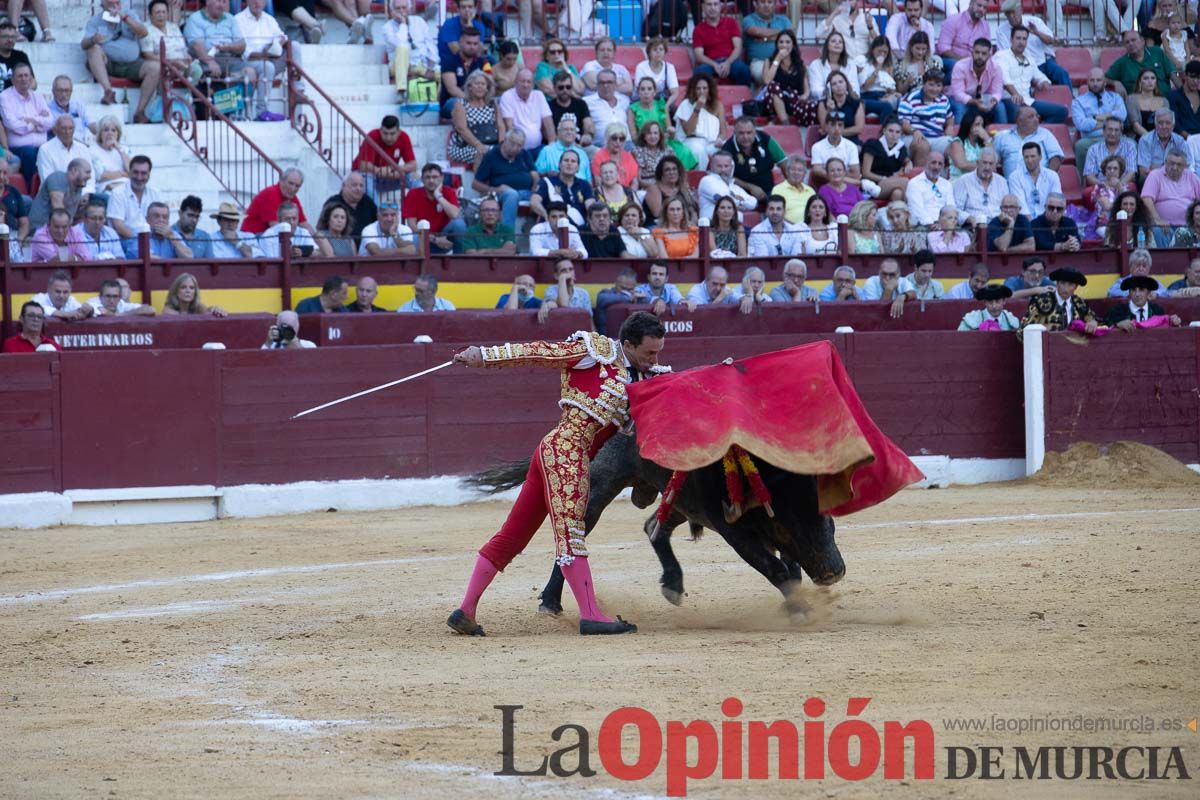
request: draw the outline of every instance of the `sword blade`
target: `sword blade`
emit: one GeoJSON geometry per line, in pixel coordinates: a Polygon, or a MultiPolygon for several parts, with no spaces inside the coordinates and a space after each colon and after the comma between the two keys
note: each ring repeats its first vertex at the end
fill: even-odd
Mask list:
{"type": "Polygon", "coordinates": [[[411,375],[349,395],[300,412],[291,417],[293,420],[339,404],[357,398],[398,385],[422,377],[450,366],[455,362],[451,360],[411,375]]]}

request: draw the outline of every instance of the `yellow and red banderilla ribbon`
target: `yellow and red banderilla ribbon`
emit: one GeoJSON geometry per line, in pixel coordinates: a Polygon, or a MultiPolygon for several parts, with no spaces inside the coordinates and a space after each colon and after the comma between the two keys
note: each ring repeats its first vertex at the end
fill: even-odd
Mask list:
{"type": "MultiPolygon", "coordinates": [[[[726,513],[727,520],[734,521],[742,516],[745,499],[743,479],[749,483],[752,494],[770,517],[774,517],[770,492],[763,481],[760,473],[750,454],[738,445],[733,445],[721,459],[729,502],[726,513]]],[[[660,531],[669,518],[679,493],[688,475],[686,471],[675,470],[664,490],[649,533],[651,542],[656,541],[660,531]]]]}

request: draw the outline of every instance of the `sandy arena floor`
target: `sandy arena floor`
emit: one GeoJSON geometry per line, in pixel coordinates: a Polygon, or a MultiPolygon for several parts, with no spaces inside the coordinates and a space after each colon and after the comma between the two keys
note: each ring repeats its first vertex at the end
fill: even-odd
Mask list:
{"type": "Polygon", "coordinates": [[[443,622],[460,598],[477,547],[500,522],[508,504],[497,502],[372,514],[330,513],[251,521],[0,533],[0,797],[91,797],[633,798],[666,794],[665,759],[647,780],[623,783],[602,770],[596,744],[602,718],[620,706],[643,706],[659,719],[722,721],[721,701],[735,695],[746,705],[741,719],[804,721],[803,700],[818,695],[827,701],[826,734],[843,718],[848,697],[872,698],[862,717],[880,731],[885,720],[928,720],[936,736],[936,781],[882,780],[882,768],[868,781],[691,781],[692,797],[1042,796],[1195,797],[1200,774],[1200,735],[1191,731],[1030,733],[947,731],[943,720],[958,717],[1148,717],[1188,720],[1200,713],[1196,643],[1200,633],[1197,526],[1200,493],[1193,487],[1093,491],[1020,485],[905,492],[881,506],[842,522],[838,535],[849,573],[831,592],[807,587],[811,621],[793,625],[782,611],[779,595],[712,533],[697,543],[676,540],[689,595],[680,609],[659,597],[657,563],[640,533],[641,512],[619,500],[593,537],[593,565],[604,607],[641,625],[637,636],[581,639],[569,592],[562,620],[533,613],[551,558],[545,531],[487,593],[479,615],[490,636],[473,640],[449,634],[443,622]],[[1011,779],[1014,745],[1180,746],[1192,781],[946,781],[946,747],[1002,745],[1011,779]],[[500,777],[501,719],[497,704],[524,705],[517,718],[516,766],[526,770],[559,747],[549,733],[566,722],[587,728],[595,777],[500,777]]]}

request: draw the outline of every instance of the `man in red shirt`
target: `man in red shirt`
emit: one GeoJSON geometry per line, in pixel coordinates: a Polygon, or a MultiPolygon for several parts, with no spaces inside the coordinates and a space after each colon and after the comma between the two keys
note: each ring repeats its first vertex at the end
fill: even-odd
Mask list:
{"type": "Polygon", "coordinates": [[[409,136],[401,130],[399,119],[393,115],[387,115],[381,121],[380,127],[367,133],[368,141],[363,142],[355,159],[354,168],[366,177],[368,195],[378,203],[383,195],[397,192],[405,181],[408,187],[415,187],[416,159],[409,136]],[[390,159],[397,166],[392,166],[369,142],[374,142],[390,159]]]}
{"type": "Polygon", "coordinates": [[[300,169],[290,168],[285,170],[278,184],[267,187],[256,195],[247,209],[246,216],[241,225],[241,230],[258,236],[277,223],[279,206],[285,201],[295,204],[299,212],[300,223],[308,222],[298,196],[304,177],[300,169]]]}
{"type": "Polygon", "coordinates": [[[48,345],[57,351],[61,349],[57,343],[52,338],[42,335],[45,319],[44,311],[38,303],[30,301],[23,304],[19,320],[21,327],[21,332],[5,340],[0,351],[4,353],[33,353],[42,345],[48,345]]]}
{"type": "Polygon", "coordinates": [[[749,67],[742,58],[743,48],[740,25],[731,17],[721,17],[721,0],[702,0],[702,19],[695,26],[693,36],[693,47],[696,65],[693,73],[707,73],[715,75],[719,79],[730,79],[741,85],[752,86],[752,75],[749,67]]]}
{"type": "Polygon", "coordinates": [[[463,235],[466,231],[465,221],[462,217],[456,192],[443,187],[443,171],[435,162],[424,165],[421,175],[423,191],[410,191],[406,193],[402,206],[402,216],[407,226],[417,232],[419,221],[424,220],[430,224],[431,249],[437,253],[463,253],[463,235]]]}

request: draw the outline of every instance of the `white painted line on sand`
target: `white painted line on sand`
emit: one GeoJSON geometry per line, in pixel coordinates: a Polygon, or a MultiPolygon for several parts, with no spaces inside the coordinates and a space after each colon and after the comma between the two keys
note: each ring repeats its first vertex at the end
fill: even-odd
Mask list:
{"type": "Polygon", "coordinates": [[[118,583],[33,592],[4,596],[0,596],[0,606],[44,601],[81,595],[124,591],[134,589],[168,587],[182,584],[220,582],[282,575],[305,574],[367,567],[412,564],[464,559],[464,555],[446,555],[317,564],[251,569],[217,573],[208,573],[157,579],[147,579],[118,583]]]}
{"type": "MultiPolygon", "coordinates": [[[[131,581],[127,582],[29,592],[13,595],[0,596],[0,606],[26,604],[84,595],[173,586],[196,583],[210,583],[284,575],[309,574],[350,569],[472,559],[472,554],[458,554],[385,559],[274,567],[131,581]]],[[[838,524],[838,531],[1005,522],[1108,517],[1129,515],[1130,511],[1098,511],[1094,512],[1071,512],[1044,514],[1024,514],[921,520],[909,520],[862,524],[838,524]]],[[[1152,514],[1189,513],[1200,512],[1200,508],[1154,509],[1143,508],[1136,511],[1139,517],[1152,514]]],[[[591,549],[610,549],[627,547],[645,540],[638,540],[591,545],[591,549]]]]}
{"type": "Polygon", "coordinates": [[[1090,518],[1128,515],[1135,512],[1139,517],[1149,514],[1178,513],[1192,513],[1200,511],[1200,508],[1178,508],[1176,509],[1137,509],[1136,512],[1121,511],[1070,512],[1043,514],[1036,513],[979,517],[954,518],[908,521],[898,521],[879,523],[837,525],[838,530],[860,530],[899,527],[932,526],[1020,521],[1033,521],[1078,518],[1090,518]]]}
{"type": "Polygon", "coordinates": [[[106,620],[129,619],[218,611],[238,608],[242,605],[255,602],[271,602],[272,598],[258,598],[227,599],[217,600],[203,600],[172,603],[160,606],[126,609],[115,611],[90,614],[79,616],[78,620],[106,620]]]}

